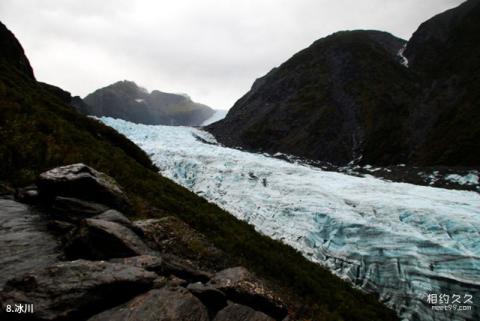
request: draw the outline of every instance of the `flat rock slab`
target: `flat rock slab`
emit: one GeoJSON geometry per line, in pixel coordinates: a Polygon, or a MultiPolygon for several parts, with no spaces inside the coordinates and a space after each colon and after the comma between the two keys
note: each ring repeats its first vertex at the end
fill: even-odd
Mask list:
{"type": "Polygon", "coordinates": [[[59,243],[53,235],[48,231],[47,224],[42,215],[30,207],[12,200],[4,199],[0,199],[0,289],[7,280],[17,275],[23,274],[32,270],[45,267],[58,261],[57,257],[62,254],[59,243]]]}
{"type": "Polygon", "coordinates": [[[148,292],[135,298],[123,305],[103,312],[89,319],[89,321],[103,321],[107,320],[112,321],[206,321],[210,320],[206,309],[199,300],[186,289],[166,287],[161,289],[155,289],[148,292]]]}
{"type": "Polygon", "coordinates": [[[276,320],[261,312],[256,311],[249,307],[237,304],[230,303],[227,307],[220,311],[218,313],[212,321],[274,321],[276,320]]]}
{"type": "Polygon", "coordinates": [[[144,254],[150,254],[153,252],[142,240],[138,235],[128,228],[120,224],[115,222],[96,219],[85,219],[82,223],[70,236],[65,247],[65,253],[68,258],[73,259],[79,258],[96,260],[123,257],[136,256],[144,254]]]}
{"type": "Polygon", "coordinates": [[[126,196],[115,180],[109,176],[90,167],[84,164],[79,163],[55,168],[41,174],[38,179],[37,183],[41,197],[48,199],[52,199],[56,196],[72,197],[97,202],[127,213],[131,211],[131,206],[126,196]]]}
{"type": "Polygon", "coordinates": [[[4,314],[6,304],[25,303],[34,304],[34,319],[45,320],[59,320],[82,319],[121,303],[143,292],[148,291],[151,287],[156,275],[143,269],[121,264],[117,264],[100,261],[95,262],[80,260],[75,261],[58,263],[33,273],[28,273],[8,281],[0,295],[0,300],[2,307],[0,314],[0,320],[9,316],[4,314]]]}

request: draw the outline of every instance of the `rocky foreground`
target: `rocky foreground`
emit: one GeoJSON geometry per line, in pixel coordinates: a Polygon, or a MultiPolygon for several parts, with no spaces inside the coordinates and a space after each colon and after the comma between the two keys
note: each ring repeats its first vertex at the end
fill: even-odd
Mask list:
{"type": "Polygon", "coordinates": [[[208,242],[205,237],[177,218],[168,216],[131,222],[127,217],[132,210],[128,199],[115,181],[110,177],[81,163],[53,169],[40,175],[36,185],[20,190],[13,194],[5,193],[0,196],[0,247],[2,251],[0,269],[0,286],[1,320],[167,320],[203,320],[287,320],[288,309],[279,296],[245,268],[227,266],[224,253],[208,242]],[[20,304],[33,304],[33,313],[18,314],[14,308],[20,304]],[[8,314],[8,305],[13,311],[8,314]]]}

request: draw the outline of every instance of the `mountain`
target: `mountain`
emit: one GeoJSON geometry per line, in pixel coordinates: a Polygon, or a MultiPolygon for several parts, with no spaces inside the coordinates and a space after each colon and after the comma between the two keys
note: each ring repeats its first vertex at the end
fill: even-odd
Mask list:
{"type": "Polygon", "coordinates": [[[134,82],[125,80],[126,81],[120,81],[106,87],[99,89],[85,97],[83,101],[87,104],[86,110],[80,109],[78,110],[89,115],[114,117],[138,123],[153,125],[175,125],[196,126],[200,125],[214,114],[214,110],[207,106],[192,101],[189,97],[185,95],[166,93],[156,90],[150,93],[145,89],[138,86],[134,82]]]}
{"type": "MultiPolygon", "coordinates": [[[[41,315],[26,315],[30,320],[47,319],[63,319],[86,305],[97,311],[110,308],[102,313],[113,314],[102,319],[117,320],[122,318],[121,312],[110,306],[121,297],[124,302],[153,283],[153,272],[143,270],[146,263],[166,272],[182,272],[176,260],[146,262],[123,259],[104,261],[62,261],[46,268],[39,264],[50,264],[42,259],[39,247],[46,246],[56,254],[60,250],[87,246],[98,255],[101,250],[125,250],[125,246],[139,249],[148,233],[154,233],[154,238],[165,247],[172,249],[171,255],[210,255],[212,250],[204,245],[207,241],[223,252],[226,266],[244,266],[267,282],[274,292],[285,300],[292,320],[396,320],[394,313],[379,302],[377,297],[359,291],[318,265],[309,261],[293,248],[259,233],[251,226],[168,179],[160,175],[145,152],[116,131],[77,112],[68,102],[70,96],[60,89],[37,82],[20,44],[11,32],[0,22],[0,37],[2,44],[0,55],[0,181],[0,211],[2,239],[3,262],[14,263],[6,254],[34,261],[32,265],[17,264],[18,268],[29,271],[28,277],[12,279],[0,292],[0,305],[13,298],[17,302],[33,296],[40,305],[50,309],[41,309],[41,315]],[[114,211],[104,215],[102,219],[90,219],[67,223],[56,220],[71,216],[84,217],[116,202],[105,204],[90,203],[95,196],[94,202],[113,200],[98,196],[109,191],[116,199],[120,194],[128,200],[129,205],[126,212],[127,220],[114,211]],[[54,207],[46,207],[41,203],[35,207],[25,204],[38,196],[31,185],[35,183],[48,202],[54,201],[54,207]],[[140,219],[156,219],[164,230],[155,225],[143,233],[131,225],[140,219]],[[61,238],[57,234],[73,229],[77,232],[69,235],[77,238],[59,248],[61,238]],[[71,199],[75,188],[82,191],[81,199],[71,199]],[[202,237],[195,237],[191,230],[201,233],[202,237]],[[69,184],[69,180],[76,180],[77,186],[69,184]],[[54,187],[55,193],[50,195],[48,189],[54,187]],[[105,240],[113,241],[111,248],[105,240]],[[60,317],[54,318],[51,313],[56,313],[60,317]],[[175,241],[179,236],[183,243],[175,241]]],[[[155,285],[163,296],[143,296],[122,310],[137,309],[140,301],[143,308],[164,306],[158,302],[170,302],[175,305],[175,295],[192,299],[192,293],[217,296],[222,294],[207,286],[186,289],[184,279],[157,277],[155,285]],[[179,291],[173,291],[169,284],[179,291]]],[[[196,269],[183,269],[183,278],[210,278],[212,274],[198,274],[196,269]]],[[[238,281],[248,286],[243,289],[256,291],[256,303],[264,290],[252,286],[252,281],[238,281]]],[[[246,277],[243,268],[227,272],[225,277],[246,277]]],[[[191,320],[210,320],[203,313],[203,317],[188,315],[191,320]]],[[[237,299],[249,300],[244,291],[237,294],[237,299]]],[[[138,318],[146,321],[158,316],[150,314],[148,318],[138,318]]],[[[54,255],[51,260],[67,259],[54,255]]],[[[7,278],[14,271],[10,270],[2,278],[7,278]]],[[[213,273],[221,267],[213,265],[213,273]]],[[[13,314],[2,319],[16,318],[13,314]]]]}
{"type": "Polygon", "coordinates": [[[470,0],[458,7],[433,18],[421,25],[408,43],[385,32],[360,30],[339,32],[315,42],[263,77],[255,81],[250,91],[234,104],[224,120],[205,127],[224,145],[272,153],[279,152],[341,165],[354,161],[365,164],[386,165],[404,163],[422,165],[478,165],[480,158],[480,141],[478,97],[479,53],[480,44],[477,40],[480,17],[478,0],[470,0]]]}
{"type": "Polygon", "coordinates": [[[416,147],[410,158],[413,162],[421,164],[434,164],[480,166],[480,104],[480,43],[477,38],[480,33],[480,0],[469,0],[457,7],[440,14],[422,24],[412,36],[404,53],[409,62],[410,70],[417,74],[422,91],[415,101],[414,109],[411,119],[411,126],[416,129],[411,136],[410,144],[416,147]]]}

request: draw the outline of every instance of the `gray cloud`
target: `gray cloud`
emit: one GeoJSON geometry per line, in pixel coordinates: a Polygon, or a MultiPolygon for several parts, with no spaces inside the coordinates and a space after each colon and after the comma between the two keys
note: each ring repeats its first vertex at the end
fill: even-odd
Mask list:
{"type": "Polygon", "coordinates": [[[122,79],[133,80],[149,89],[188,93],[194,100],[208,104],[215,108],[227,109],[250,88],[253,81],[317,39],[340,30],[363,29],[376,29],[388,31],[407,40],[420,23],[437,13],[460,4],[462,0],[280,0],[179,0],[173,1],[79,0],[1,0],[0,5],[0,18],[20,39],[31,61],[38,79],[56,85],[82,96],[96,89],[122,79]]]}

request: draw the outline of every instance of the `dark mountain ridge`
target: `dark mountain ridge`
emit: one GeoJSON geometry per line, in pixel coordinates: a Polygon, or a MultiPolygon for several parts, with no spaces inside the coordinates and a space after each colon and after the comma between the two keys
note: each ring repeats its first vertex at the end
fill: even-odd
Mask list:
{"type": "Polygon", "coordinates": [[[478,0],[470,0],[458,7],[441,14],[422,24],[408,43],[385,32],[360,30],[339,32],[317,41],[256,81],[249,92],[236,102],[225,119],[206,127],[222,144],[270,153],[280,152],[310,159],[343,165],[353,161],[362,164],[389,165],[403,163],[419,165],[450,165],[479,166],[480,134],[478,124],[480,113],[478,106],[479,44],[477,40],[479,32],[480,8],[478,0]],[[408,69],[404,64],[403,54],[409,61],[408,69]]]}
{"type": "MultiPolygon", "coordinates": [[[[127,233],[119,222],[130,226],[142,219],[164,222],[162,230],[157,223],[150,231],[159,234],[154,238],[171,249],[170,255],[210,255],[212,250],[204,246],[203,237],[226,254],[222,258],[230,265],[243,265],[262,278],[286,301],[292,320],[333,320],[384,321],[397,319],[393,312],[381,304],[376,296],[358,291],[317,264],[309,261],[291,247],[257,233],[254,228],[161,175],[145,153],[139,147],[112,129],[79,113],[70,106],[71,95],[56,87],[37,82],[21,46],[13,34],[0,22],[0,38],[2,42],[0,53],[0,171],[0,216],[21,224],[3,226],[5,234],[20,233],[12,244],[6,237],[4,252],[32,260],[33,265],[27,265],[29,277],[10,282],[8,287],[0,290],[0,302],[3,317],[8,296],[20,293],[14,303],[35,298],[32,302],[53,309],[39,309],[40,313],[24,315],[30,320],[72,320],[70,312],[94,313],[85,306],[93,307],[96,313],[109,307],[104,304],[121,297],[125,301],[136,294],[135,290],[147,291],[130,287],[142,281],[132,282],[132,267],[114,262],[98,261],[63,261],[67,258],[54,257],[62,263],[40,268],[42,252],[36,249],[50,243],[46,236],[49,228],[37,235],[38,242],[28,237],[54,216],[53,208],[39,208],[26,204],[36,198],[34,183],[42,187],[40,173],[58,166],[72,165],[68,168],[83,169],[74,175],[59,168],[50,173],[65,173],[68,179],[59,178],[57,191],[69,193],[68,197],[53,199],[58,202],[82,207],[82,211],[103,208],[102,204],[88,204],[91,195],[98,193],[79,179],[79,187],[90,196],[72,195],[72,186],[64,188],[69,179],[93,175],[101,178],[92,181],[112,188],[116,196],[119,189],[103,173],[109,176],[121,186],[121,192],[129,201],[128,219],[114,213],[113,218],[118,223],[95,221],[103,226],[116,227],[117,233],[112,234],[131,241],[136,228],[127,233]],[[31,215],[39,217],[29,225],[31,215]],[[32,229],[26,234],[21,234],[25,227],[32,229]],[[201,232],[202,237],[191,237],[201,232]],[[80,162],[95,169],[88,169],[80,162]]],[[[168,291],[163,298],[151,297],[144,305],[150,314],[140,320],[149,320],[164,316],[151,313],[151,307],[160,308],[165,301],[176,303],[174,293],[168,291]]],[[[104,241],[88,242],[97,253],[103,246],[107,250],[119,249],[117,244],[111,247],[104,241]]],[[[184,295],[197,291],[182,286],[184,280],[172,278],[184,295]]],[[[205,315],[194,315],[187,304],[188,319],[211,320],[205,315]]],[[[76,213],[64,208],[59,215],[63,219],[76,213]]],[[[64,232],[71,228],[71,224],[59,224],[58,228],[64,232]]],[[[151,278],[154,274],[133,268],[145,277],[151,278]]],[[[89,229],[87,220],[81,220],[81,230],[89,229]]],[[[102,319],[120,320],[123,316],[107,317],[100,315],[102,319]]],[[[179,272],[179,264],[171,264],[167,267],[179,272]]],[[[6,255],[2,259],[9,264],[16,262],[6,255]]],[[[15,271],[10,269],[3,277],[9,279],[15,271]]],[[[158,278],[155,287],[162,287],[163,280],[158,278]]],[[[17,319],[17,314],[10,313],[5,317],[17,319]]],[[[190,268],[187,274],[197,273],[190,268]]],[[[116,313],[108,310],[104,313],[116,313]]]]}
{"type": "Polygon", "coordinates": [[[163,92],[155,90],[150,93],[145,89],[138,86],[135,82],[124,80],[126,81],[120,81],[106,87],[99,89],[85,97],[84,100],[87,106],[79,111],[89,115],[99,116],[107,116],[150,125],[175,125],[196,126],[200,125],[214,114],[214,110],[205,105],[193,102],[188,96],[163,92]]]}

